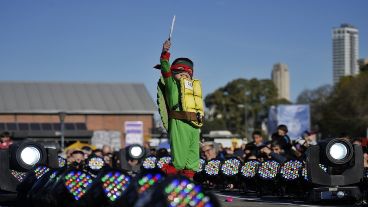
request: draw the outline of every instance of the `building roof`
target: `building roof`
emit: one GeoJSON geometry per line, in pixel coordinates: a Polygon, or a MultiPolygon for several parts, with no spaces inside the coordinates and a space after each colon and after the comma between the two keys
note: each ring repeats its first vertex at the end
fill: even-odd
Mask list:
{"type": "Polygon", "coordinates": [[[10,114],[14,113],[21,114],[25,113],[34,114],[52,114],[62,112],[73,114],[154,114],[156,110],[155,104],[149,94],[144,84],[136,83],[83,83],[61,82],[56,83],[48,82],[22,82],[0,81],[0,113],[5,114],[10,114]]]}

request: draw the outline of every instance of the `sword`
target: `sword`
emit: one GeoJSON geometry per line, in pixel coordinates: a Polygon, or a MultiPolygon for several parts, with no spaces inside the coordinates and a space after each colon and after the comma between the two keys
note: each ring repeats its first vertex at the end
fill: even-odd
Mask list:
{"type": "Polygon", "coordinates": [[[168,40],[170,41],[171,39],[174,27],[176,16],[174,15],[173,17],[171,26],[168,40]]]}

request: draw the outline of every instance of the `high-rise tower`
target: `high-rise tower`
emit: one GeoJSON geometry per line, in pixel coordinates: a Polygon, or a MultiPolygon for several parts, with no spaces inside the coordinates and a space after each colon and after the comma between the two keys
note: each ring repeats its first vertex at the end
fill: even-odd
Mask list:
{"type": "Polygon", "coordinates": [[[278,63],[273,66],[272,75],[272,80],[278,90],[278,98],[283,98],[287,100],[291,100],[290,99],[289,73],[288,68],[286,64],[278,63]]]}
{"type": "Polygon", "coordinates": [[[355,75],[359,73],[358,61],[359,55],[359,42],[358,29],[354,28],[351,24],[343,24],[337,28],[333,28],[332,36],[333,38],[333,83],[335,84],[339,82],[340,78],[344,76],[355,75]]]}

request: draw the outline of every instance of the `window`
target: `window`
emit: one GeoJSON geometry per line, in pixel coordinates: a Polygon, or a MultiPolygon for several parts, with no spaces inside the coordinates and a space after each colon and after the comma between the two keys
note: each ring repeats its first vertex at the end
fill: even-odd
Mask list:
{"type": "Polygon", "coordinates": [[[65,129],[68,130],[75,130],[75,127],[73,123],[65,123],[65,129]]]}
{"type": "Polygon", "coordinates": [[[42,130],[48,131],[52,131],[52,124],[50,123],[42,123],[41,126],[42,130]]]}
{"type": "Polygon", "coordinates": [[[60,123],[53,123],[53,129],[56,131],[60,131],[61,129],[60,123]]]}
{"type": "Polygon", "coordinates": [[[12,131],[18,130],[17,129],[17,125],[14,123],[6,123],[6,126],[7,130],[12,131]]]}
{"type": "Polygon", "coordinates": [[[25,131],[29,130],[29,124],[27,123],[20,123],[18,124],[19,130],[25,131]]]}
{"type": "Polygon", "coordinates": [[[76,126],[77,130],[87,130],[86,124],[84,123],[76,123],[76,126]]]}
{"type": "Polygon", "coordinates": [[[41,130],[40,124],[38,123],[31,123],[30,126],[31,130],[37,131],[41,130]]]}
{"type": "Polygon", "coordinates": [[[4,123],[0,123],[0,130],[3,131],[5,130],[5,124],[4,123]]]}

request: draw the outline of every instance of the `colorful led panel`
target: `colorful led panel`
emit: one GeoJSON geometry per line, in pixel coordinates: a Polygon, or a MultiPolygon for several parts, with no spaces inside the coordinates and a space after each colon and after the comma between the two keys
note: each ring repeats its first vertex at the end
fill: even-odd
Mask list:
{"type": "Polygon", "coordinates": [[[251,161],[247,161],[242,167],[241,170],[241,174],[246,178],[251,178],[255,177],[257,170],[257,169],[260,164],[260,162],[255,160],[249,160],[251,161]]]}
{"type": "Polygon", "coordinates": [[[83,172],[79,171],[70,171],[65,177],[65,185],[66,187],[73,196],[74,196],[75,200],[78,200],[86,193],[87,189],[92,182],[92,177],[89,175],[83,172]]]}
{"type": "Polygon", "coordinates": [[[157,158],[153,156],[148,156],[150,157],[146,157],[143,162],[143,164],[142,164],[144,169],[154,169],[156,166],[157,158]]]}
{"type": "Polygon", "coordinates": [[[139,194],[144,192],[148,189],[152,187],[154,185],[162,180],[163,180],[164,177],[159,173],[154,174],[148,173],[150,174],[147,174],[138,180],[139,187],[138,192],[139,194]]]}
{"type": "Polygon", "coordinates": [[[280,173],[282,177],[283,178],[287,180],[294,180],[298,178],[299,178],[299,172],[302,166],[302,162],[296,160],[292,160],[283,164],[283,165],[281,168],[280,173]]]}
{"type": "Polygon", "coordinates": [[[262,162],[258,170],[258,175],[259,175],[261,179],[267,180],[271,180],[275,178],[276,178],[277,175],[279,170],[280,165],[278,162],[274,161],[264,161],[266,162],[262,162]]]}
{"type": "Polygon", "coordinates": [[[213,206],[211,202],[209,197],[205,195],[200,186],[193,183],[186,179],[182,180],[174,179],[164,190],[164,191],[167,196],[167,201],[170,207],[184,207],[188,206],[203,207],[211,207],[213,206]]]}
{"type": "Polygon", "coordinates": [[[221,161],[219,160],[212,160],[210,161],[206,164],[205,169],[206,174],[211,175],[218,175],[220,168],[221,161]]]}
{"type": "Polygon", "coordinates": [[[23,172],[19,172],[14,170],[11,170],[11,174],[20,182],[22,182],[25,177],[26,177],[27,173],[23,172]]]}
{"type": "Polygon", "coordinates": [[[34,171],[35,175],[37,178],[38,179],[40,178],[51,169],[45,166],[38,166],[34,171]]]}
{"type": "Polygon", "coordinates": [[[66,159],[62,157],[59,156],[58,159],[58,164],[60,168],[65,166],[66,164],[66,159]]]}
{"type": "Polygon", "coordinates": [[[204,159],[200,159],[199,162],[199,166],[197,172],[202,172],[205,165],[205,160],[204,159]]]}
{"type": "Polygon", "coordinates": [[[161,157],[157,163],[157,167],[161,169],[162,168],[164,164],[170,164],[171,162],[171,157],[161,157]]]}
{"type": "Polygon", "coordinates": [[[240,161],[237,159],[233,158],[225,161],[222,165],[221,170],[224,175],[231,176],[238,174],[239,172],[240,161]]]}
{"type": "Polygon", "coordinates": [[[117,172],[110,172],[103,176],[101,179],[105,195],[109,198],[109,200],[113,202],[117,199],[121,197],[124,192],[125,192],[129,185],[131,180],[131,177],[120,172],[116,171],[117,172]]]}
{"type": "Polygon", "coordinates": [[[100,170],[104,165],[104,160],[100,157],[92,157],[92,158],[88,160],[88,165],[90,169],[95,170],[100,170]]]}
{"type": "Polygon", "coordinates": [[[304,166],[302,169],[302,176],[304,179],[304,180],[308,181],[309,179],[308,180],[307,170],[304,166]]]}

